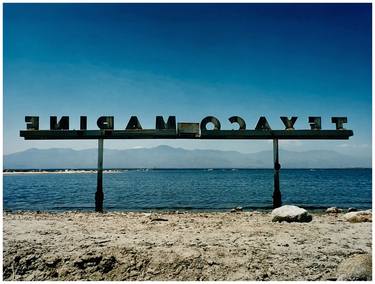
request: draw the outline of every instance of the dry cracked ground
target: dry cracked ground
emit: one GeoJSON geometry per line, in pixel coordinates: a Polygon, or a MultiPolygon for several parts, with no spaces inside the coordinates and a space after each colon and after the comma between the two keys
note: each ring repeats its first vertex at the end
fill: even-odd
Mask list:
{"type": "Polygon", "coordinates": [[[18,213],[4,213],[3,221],[4,239],[4,248],[3,276],[4,280],[335,280],[338,276],[336,270],[339,263],[351,256],[371,252],[371,223],[347,223],[341,215],[314,214],[312,223],[272,223],[270,213],[249,212],[229,213],[132,213],[107,213],[103,214],[75,212],[55,213],[42,213],[20,212],[18,213]]]}

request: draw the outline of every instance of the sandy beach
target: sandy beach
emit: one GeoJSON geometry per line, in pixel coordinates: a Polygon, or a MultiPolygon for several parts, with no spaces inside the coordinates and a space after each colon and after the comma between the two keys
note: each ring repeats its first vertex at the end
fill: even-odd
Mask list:
{"type": "Polygon", "coordinates": [[[150,213],[118,212],[101,214],[69,212],[61,213],[4,213],[4,280],[337,280],[336,267],[344,260],[353,255],[371,253],[371,223],[349,223],[343,219],[343,214],[313,214],[313,220],[309,223],[273,223],[269,213],[251,212],[225,213],[150,213]]]}

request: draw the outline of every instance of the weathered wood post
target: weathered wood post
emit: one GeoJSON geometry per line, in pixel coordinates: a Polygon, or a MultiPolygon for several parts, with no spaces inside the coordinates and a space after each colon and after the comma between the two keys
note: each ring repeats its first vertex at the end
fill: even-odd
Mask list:
{"type": "Polygon", "coordinates": [[[103,202],[104,198],[103,189],[102,182],[103,184],[103,138],[99,138],[98,141],[98,160],[97,179],[97,190],[95,194],[95,205],[96,203],[95,211],[98,212],[103,212],[103,202]]]}
{"type": "Polygon", "coordinates": [[[279,163],[279,154],[278,143],[278,139],[273,139],[273,145],[274,165],[274,183],[273,202],[273,208],[277,208],[281,206],[282,205],[280,187],[279,172],[281,167],[279,163]]]}

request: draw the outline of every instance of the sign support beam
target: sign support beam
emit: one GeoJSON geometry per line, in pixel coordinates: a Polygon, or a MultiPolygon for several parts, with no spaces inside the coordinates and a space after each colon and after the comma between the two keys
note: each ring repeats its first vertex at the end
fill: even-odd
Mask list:
{"type": "Polygon", "coordinates": [[[266,130],[205,130],[199,131],[198,127],[188,135],[180,129],[168,129],[156,130],[152,129],[130,130],[48,130],[20,130],[20,136],[27,140],[62,140],[111,139],[203,139],[224,140],[228,139],[232,140],[243,139],[248,140],[267,139],[271,140],[275,139],[284,140],[294,139],[307,140],[346,140],[353,135],[353,130],[266,130]]]}
{"type": "Polygon", "coordinates": [[[276,208],[281,207],[282,203],[280,188],[280,184],[279,173],[281,167],[279,163],[279,154],[278,139],[274,139],[273,142],[273,146],[274,166],[274,183],[273,202],[273,208],[276,208]]]}
{"type": "Polygon", "coordinates": [[[98,158],[97,179],[97,190],[95,194],[95,211],[98,212],[103,212],[103,202],[104,198],[103,187],[103,141],[105,141],[102,138],[98,139],[98,158]]]}

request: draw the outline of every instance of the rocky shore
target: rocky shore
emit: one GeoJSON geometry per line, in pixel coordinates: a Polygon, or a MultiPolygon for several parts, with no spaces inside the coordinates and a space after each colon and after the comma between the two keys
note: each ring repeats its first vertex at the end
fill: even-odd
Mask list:
{"type": "Polygon", "coordinates": [[[313,214],[310,221],[305,223],[293,222],[272,222],[272,215],[268,213],[238,211],[231,213],[150,213],[118,212],[101,214],[76,212],[52,213],[21,212],[17,213],[4,213],[3,220],[4,243],[3,250],[3,280],[10,280],[343,280],[344,274],[354,267],[350,260],[371,262],[372,239],[371,222],[349,222],[342,212],[313,214]]]}

